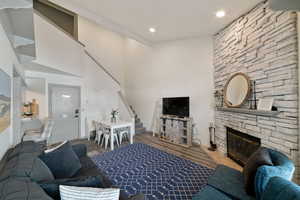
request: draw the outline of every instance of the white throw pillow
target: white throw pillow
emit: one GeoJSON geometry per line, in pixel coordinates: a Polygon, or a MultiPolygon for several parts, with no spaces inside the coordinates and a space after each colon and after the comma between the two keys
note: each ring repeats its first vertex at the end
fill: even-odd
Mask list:
{"type": "Polygon", "coordinates": [[[68,186],[60,185],[60,194],[61,200],[119,200],[120,193],[120,189],[116,188],[96,188],[80,187],[68,186]]]}
{"type": "Polygon", "coordinates": [[[64,141],[64,142],[57,146],[53,148],[45,150],[44,153],[47,153],[45,154],[52,152],[57,149],[58,149],[68,142],[69,141],[64,141]]]}

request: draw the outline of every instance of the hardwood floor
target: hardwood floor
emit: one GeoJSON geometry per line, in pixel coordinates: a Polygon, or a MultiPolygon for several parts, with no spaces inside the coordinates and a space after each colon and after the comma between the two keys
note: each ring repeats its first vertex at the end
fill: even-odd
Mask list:
{"type": "Polygon", "coordinates": [[[217,164],[216,163],[200,146],[195,146],[188,148],[162,141],[158,138],[157,137],[153,137],[152,134],[146,133],[145,134],[141,134],[136,136],[135,138],[135,142],[138,142],[150,145],[161,150],[177,156],[185,159],[190,160],[196,163],[206,166],[210,168],[215,168],[217,164]]]}
{"type": "MultiPolygon", "coordinates": [[[[189,148],[183,147],[173,144],[161,141],[158,137],[153,137],[151,133],[146,133],[142,134],[139,134],[134,137],[134,143],[143,143],[152,146],[161,150],[177,156],[191,161],[210,168],[215,168],[218,164],[222,164],[236,169],[241,170],[242,168],[232,160],[226,157],[220,152],[212,152],[208,151],[206,147],[199,146],[195,145],[189,148]]],[[[78,140],[71,142],[74,144],[81,143],[85,143],[88,147],[88,151],[90,156],[109,151],[109,147],[106,151],[103,147],[98,146],[94,141],[82,140],[78,140]]],[[[121,146],[128,145],[128,141],[122,144],[121,146]]]]}
{"type": "Polygon", "coordinates": [[[203,147],[203,148],[212,159],[218,164],[226,165],[227,166],[233,168],[237,170],[242,171],[243,168],[238,164],[231,159],[226,156],[222,153],[218,151],[213,152],[208,150],[208,147],[203,147]]]}

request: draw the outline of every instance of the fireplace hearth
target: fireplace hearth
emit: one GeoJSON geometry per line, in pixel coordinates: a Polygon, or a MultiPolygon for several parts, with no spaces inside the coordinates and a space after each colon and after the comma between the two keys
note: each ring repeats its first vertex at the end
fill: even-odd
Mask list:
{"type": "Polygon", "coordinates": [[[259,138],[246,134],[234,129],[227,127],[227,156],[242,166],[244,166],[249,157],[261,146],[261,141],[259,138]]]}

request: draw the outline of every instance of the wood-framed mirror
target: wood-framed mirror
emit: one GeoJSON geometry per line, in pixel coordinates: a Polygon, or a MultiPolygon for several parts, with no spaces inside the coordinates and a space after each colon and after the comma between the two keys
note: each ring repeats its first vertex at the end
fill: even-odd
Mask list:
{"type": "Polygon", "coordinates": [[[241,107],[249,97],[251,89],[251,85],[249,77],[245,74],[240,72],[239,73],[233,74],[230,78],[225,85],[224,90],[224,101],[227,107],[236,108],[241,107]]]}

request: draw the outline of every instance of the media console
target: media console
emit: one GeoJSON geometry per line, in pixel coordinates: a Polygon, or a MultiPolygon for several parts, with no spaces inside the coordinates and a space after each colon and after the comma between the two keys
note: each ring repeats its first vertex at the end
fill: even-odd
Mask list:
{"type": "Polygon", "coordinates": [[[175,116],[166,115],[162,115],[160,118],[160,131],[159,136],[161,140],[186,147],[188,147],[192,146],[192,136],[193,122],[192,118],[187,118],[189,117],[182,118],[175,116]]]}

